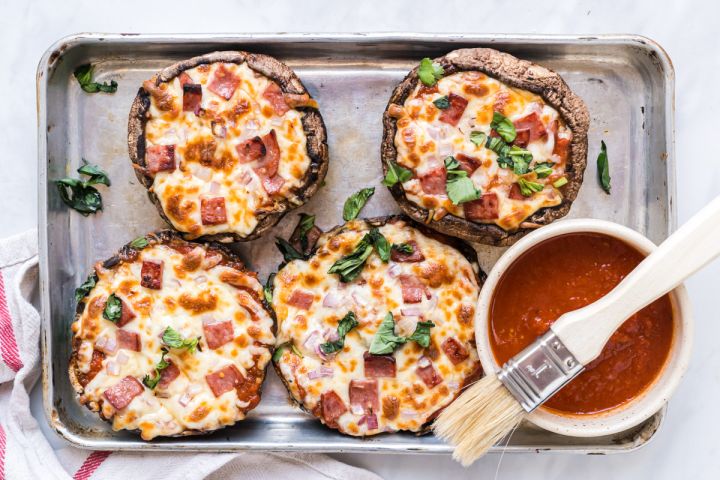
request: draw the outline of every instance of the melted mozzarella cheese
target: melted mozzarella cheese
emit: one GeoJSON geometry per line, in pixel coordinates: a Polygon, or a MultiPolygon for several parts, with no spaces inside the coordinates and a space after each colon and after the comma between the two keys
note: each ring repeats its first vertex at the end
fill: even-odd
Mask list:
{"type": "Polygon", "coordinates": [[[507,230],[517,229],[521,222],[541,208],[555,206],[561,203],[563,194],[551,184],[564,174],[566,166],[564,160],[553,154],[555,136],[550,131],[550,126],[556,123],[559,136],[569,138],[571,134],[556,110],[546,104],[540,96],[508,86],[501,82],[478,72],[466,71],[446,76],[437,82],[437,92],[427,94],[420,82],[402,106],[402,118],[398,119],[395,140],[399,164],[414,171],[415,175],[403,184],[406,197],[411,201],[433,212],[436,220],[448,213],[461,218],[465,217],[463,206],[453,204],[446,194],[432,194],[424,191],[418,178],[435,169],[444,167],[444,159],[451,155],[463,154],[479,160],[481,165],[471,176],[474,185],[483,193],[495,192],[498,197],[498,218],[494,220],[474,220],[498,225],[507,230]],[[497,154],[488,148],[474,144],[470,139],[471,132],[482,132],[489,136],[493,113],[497,109],[513,122],[537,111],[549,134],[528,144],[526,148],[533,156],[531,168],[539,163],[552,162],[552,175],[540,180],[531,173],[528,178],[543,185],[543,190],[521,200],[509,197],[511,186],[520,178],[511,169],[501,168],[497,162],[497,154]],[[432,102],[451,93],[461,96],[469,102],[456,127],[440,120],[441,111],[432,102]]]}
{"type": "Polygon", "coordinates": [[[241,80],[229,101],[207,89],[219,64],[201,65],[184,72],[196,83],[202,86],[201,115],[182,109],[183,89],[177,76],[166,84],[167,92],[173,96],[174,108],[170,112],[159,110],[153,97],[145,132],[147,145],[176,145],[176,170],[157,172],[152,187],[174,228],[195,237],[230,232],[245,236],[253,232],[259,220],[259,213],[274,210],[276,201],[265,190],[260,177],[253,168],[255,162],[239,163],[236,146],[249,139],[275,130],[280,153],[278,174],[285,182],[274,197],[289,198],[301,184],[310,164],[300,112],[292,108],[281,116],[277,115],[263,93],[271,80],[255,72],[245,64],[223,63],[223,67],[241,80]],[[200,200],[205,197],[224,197],[228,223],[204,226],[201,219],[200,200]],[[214,144],[214,160],[217,166],[208,166],[190,158],[198,157],[196,151],[214,144]],[[225,134],[216,135],[221,128],[225,128],[225,134]],[[218,125],[213,132],[213,121],[218,125]]]}
{"type": "Polygon", "coordinates": [[[232,364],[245,376],[253,367],[262,372],[271,358],[270,347],[274,342],[272,317],[251,297],[262,295],[262,288],[255,277],[227,266],[218,265],[208,268],[189,269],[183,266],[183,255],[167,245],[156,245],[142,250],[137,261],[120,264],[110,269],[97,268],[99,279],[87,298],[85,309],[72,327],[75,337],[80,339],[77,369],[82,372],[88,373],[94,345],[117,337],[118,325],[102,317],[105,301],[113,293],[129,306],[137,316],[120,328],[140,335],[140,352],[118,348],[116,352],[106,354],[102,367],[84,388],[81,401],[90,405],[101,403],[103,418],[111,418],[114,429],[140,430],[143,438],[148,440],[160,435],[177,435],[189,430],[210,431],[243,419],[247,405],[240,401],[234,388],[216,398],[204,377],[232,364]],[[167,327],[172,327],[186,339],[200,338],[199,349],[192,353],[185,349],[170,349],[165,358],[180,369],[180,375],[161,391],[147,388],[119,412],[103,397],[104,392],[128,375],[141,382],[145,375],[154,375],[156,366],[161,359],[162,335],[167,327]],[[203,328],[203,320],[232,321],[233,340],[213,350],[208,347],[203,328]],[[162,290],[152,290],[140,285],[142,260],[163,261],[162,290]],[[253,291],[253,295],[226,282],[227,278],[240,279],[253,291]]]}
{"type": "Polygon", "coordinates": [[[384,225],[379,229],[389,242],[397,244],[415,240],[426,260],[418,263],[383,263],[376,253],[371,254],[359,278],[350,283],[342,283],[337,275],[326,273],[333,263],[352,250],[367,232],[367,225],[361,221],[348,222],[340,233],[320,240],[316,254],[308,261],[296,260],[286,265],[275,277],[273,303],[278,321],[277,345],[293,342],[295,349],[285,348],[276,362],[294,398],[310,411],[316,412],[320,404],[321,395],[332,390],[341,398],[348,410],[336,422],[340,431],[354,435],[370,435],[387,431],[419,431],[433,413],[451,402],[459,392],[465,379],[479,366],[474,344],[473,316],[479,289],[473,267],[458,251],[424,235],[400,221],[384,225]],[[395,334],[408,336],[412,334],[418,321],[432,321],[436,325],[431,330],[431,349],[424,349],[414,342],[403,344],[394,353],[397,371],[395,378],[378,378],[380,410],[377,414],[378,429],[369,429],[360,412],[353,413],[348,390],[351,380],[365,380],[363,354],[367,352],[380,323],[388,312],[392,312],[396,321],[395,334]],[[317,344],[327,342],[336,330],[339,321],[349,310],[354,312],[360,324],[347,335],[343,350],[326,358],[318,353],[317,344]],[[404,304],[400,276],[418,277],[431,297],[424,296],[420,304],[404,304]],[[462,344],[469,354],[467,359],[454,366],[440,347],[447,338],[454,338],[462,344]],[[415,371],[427,355],[442,379],[442,383],[429,389],[415,371]],[[287,302],[297,289],[313,294],[313,303],[307,311],[287,302]],[[394,418],[387,417],[386,403],[394,397],[396,401],[394,418]],[[331,368],[333,376],[312,378],[322,368],[331,368]]]}

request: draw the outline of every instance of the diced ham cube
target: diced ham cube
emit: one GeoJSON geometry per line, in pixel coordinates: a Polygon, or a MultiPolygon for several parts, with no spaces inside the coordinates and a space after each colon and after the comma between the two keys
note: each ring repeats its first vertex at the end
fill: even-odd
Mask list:
{"type": "Polygon", "coordinates": [[[444,109],[440,115],[439,120],[454,126],[456,126],[461,118],[468,104],[467,100],[461,96],[451,93],[448,96],[450,106],[446,109],[444,109]]]}
{"type": "Polygon", "coordinates": [[[257,167],[255,167],[255,172],[260,176],[266,178],[272,177],[277,173],[280,157],[280,151],[275,131],[274,129],[261,138],[265,148],[265,155],[261,158],[257,167]]]}
{"type": "Polygon", "coordinates": [[[363,356],[364,360],[364,373],[366,378],[383,378],[381,377],[394,378],[396,375],[396,359],[391,355],[375,355],[365,352],[363,356]]]}
{"type": "Polygon", "coordinates": [[[412,248],[412,253],[407,253],[403,252],[394,248],[391,249],[391,259],[396,262],[405,262],[412,263],[421,262],[425,260],[425,258],[420,249],[416,241],[412,240],[405,243],[412,248]]]}
{"type": "Polygon", "coordinates": [[[442,382],[442,378],[438,373],[431,362],[427,359],[423,357],[419,362],[422,363],[424,361],[428,363],[424,366],[418,366],[416,369],[416,373],[420,378],[426,385],[427,387],[431,389],[442,382]]]}
{"type": "Polygon", "coordinates": [[[191,83],[183,85],[183,111],[189,111],[195,113],[196,115],[201,111],[202,89],[201,84],[193,84],[191,83]]]}
{"type": "Polygon", "coordinates": [[[180,371],[178,367],[173,363],[169,361],[169,365],[161,371],[160,378],[157,387],[164,389],[168,387],[172,381],[173,381],[180,375],[180,371]]]}
{"type": "Polygon", "coordinates": [[[162,288],[163,270],[163,261],[153,261],[147,260],[142,262],[141,275],[141,285],[146,288],[158,290],[162,288]]]}
{"type": "Polygon", "coordinates": [[[441,347],[448,358],[452,363],[456,365],[466,360],[469,356],[469,352],[459,341],[452,337],[448,337],[442,344],[441,347]]]}
{"type": "Polygon", "coordinates": [[[431,170],[419,177],[420,184],[423,191],[428,194],[446,194],[446,170],[444,166],[440,166],[431,170]]]}
{"type": "Polygon", "coordinates": [[[526,197],[522,194],[518,183],[513,183],[511,186],[508,196],[510,199],[519,200],[525,200],[529,197],[526,197]]]}
{"type": "Polygon", "coordinates": [[[216,197],[212,198],[201,198],[201,220],[203,225],[215,225],[222,224],[227,222],[227,218],[225,204],[225,197],[216,197]]]}
{"type": "Polygon", "coordinates": [[[410,275],[401,275],[400,278],[403,300],[404,302],[409,304],[422,302],[423,296],[426,292],[426,288],[417,277],[410,275]]]}
{"type": "MultiPolygon", "coordinates": [[[[517,133],[527,131],[527,139],[524,146],[547,135],[546,129],[540,117],[537,112],[533,111],[527,115],[513,122],[517,133]]],[[[524,134],[521,140],[525,139],[524,134]]],[[[515,142],[517,145],[517,137],[515,142]]]]}
{"type": "Polygon", "coordinates": [[[285,181],[282,177],[278,175],[274,175],[273,177],[266,177],[262,179],[262,184],[264,188],[269,195],[272,195],[280,191],[285,182],[285,181]]]}
{"type": "Polygon", "coordinates": [[[282,91],[276,83],[271,81],[267,86],[263,94],[263,98],[265,99],[272,105],[273,109],[278,116],[282,116],[290,109],[286,102],[282,91]]]}
{"type": "Polygon", "coordinates": [[[516,137],[512,144],[522,147],[526,147],[528,145],[530,136],[530,129],[516,131],[516,137]]]}
{"type": "Polygon", "coordinates": [[[266,154],[266,148],[262,140],[258,135],[237,145],[236,150],[238,154],[239,161],[242,163],[248,163],[263,158],[266,154]]]}
{"type": "Polygon", "coordinates": [[[351,407],[356,407],[362,410],[365,414],[379,412],[378,382],[374,379],[365,379],[363,380],[351,380],[349,387],[349,396],[351,407]]]}
{"type": "Polygon", "coordinates": [[[348,411],[346,406],[343,401],[334,390],[327,391],[321,395],[321,410],[322,416],[326,423],[332,426],[339,417],[348,411]]]}
{"type": "Polygon", "coordinates": [[[134,398],[140,395],[144,391],[144,387],[138,380],[131,376],[126,376],[118,383],[104,391],[103,395],[112,406],[117,410],[121,410],[128,406],[134,398]]]}
{"type": "Polygon", "coordinates": [[[215,322],[213,323],[203,322],[203,328],[205,339],[210,349],[213,350],[218,348],[233,340],[234,336],[233,326],[231,321],[225,321],[223,322],[215,322]]]}
{"type": "Polygon", "coordinates": [[[572,138],[558,136],[557,133],[555,137],[555,142],[553,150],[553,155],[558,155],[561,161],[566,161],[568,157],[569,151],[569,146],[572,138]]]}
{"type": "Polygon", "coordinates": [[[481,166],[482,162],[478,159],[461,153],[457,153],[455,157],[459,164],[461,169],[468,173],[470,175],[481,166]]]}
{"type": "Polygon", "coordinates": [[[228,100],[232,97],[240,82],[240,78],[236,76],[221,63],[216,69],[208,85],[208,89],[212,92],[228,100]]]}
{"type": "Polygon", "coordinates": [[[499,218],[499,201],[496,193],[492,192],[488,193],[482,194],[480,198],[463,204],[463,209],[465,217],[469,220],[491,220],[499,218]]]}
{"type": "Polygon", "coordinates": [[[313,294],[297,289],[299,290],[294,290],[288,300],[288,304],[303,310],[308,310],[312,304],[314,300],[314,296],[313,294]]]}
{"type": "Polygon", "coordinates": [[[146,170],[149,174],[154,175],[161,171],[172,171],[176,168],[175,155],[175,145],[153,145],[146,148],[146,170]]]}
{"type": "Polygon", "coordinates": [[[234,389],[244,381],[244,378],[235,365],[229,365],[219,370],[205,376],[206,382],[207,382],[215,397],[219,397],[225,393],[234,389]]]}
{"type": "Polygon", "coordinates": [[[136,333],[128,331],[121,329],[117,329],[117,342],[118,348],[136,351],[138,352],[141,351],[141,344],[139,335],[136,333]]]}
{"type": "Polygon", "coordinates": [[[194,84],[193,80],[192,79],[186,72],[182,72],[178,77],[181,87],[183,87],[188,84],[194,84]]]}
{"type": "Polygon", "coordinates": [[[120,299],[121,303],[121,316],[117,323],[117,327],[122,327],[134,319],[136,315],[130,307],[124,300],[120,299]]]}
{"type": "Polygon", "coordinates": [[[437,83],[429,87],[423,84],[422,83],[418,91],[418,96],[427,95],[440,92],[437,83]]]}

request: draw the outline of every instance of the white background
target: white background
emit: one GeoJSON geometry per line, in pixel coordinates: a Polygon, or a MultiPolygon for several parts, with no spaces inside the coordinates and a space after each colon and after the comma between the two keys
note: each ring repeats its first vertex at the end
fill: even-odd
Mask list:
{"type": "MultiPolygon", "coordinates": [[[[720,192],[720,154],[715,142],[720,135],[717,110],[720,105],[720,1],[590,1],[550,0],[512,1],[390,0],[349,2],[252,0],[248,1],[170,0],[123,1],[114,6],[111,1],[46,0],[42,1],[0,0],[0,193],[0,237],[20,232],[37,225],[35,69],[44,50],[60,37],[77,32],[328,32],[397,31],[493,33],[638,33],[655,39],[668,51],[676,70],[676,147],[678,171],[678,210],[681,223],[720,192]]],[[[386,478],[429,479],[492,479],[497,474],[500,479],[671,479],[720,478],[720,447],[716,437],[720,422],[720,349],[716,346],[720,335],[720,319],[717,310],[720,261],[687,282],[696,313],[695,348],[690,370],[672,401],[664,428],[648,446],[634,453],[610,456],[585,456],[517,454],[501,456],[489,455],[467,470],[443,456],[393,455],[336,455],[345,461],[371,469],[386,478]]]]}

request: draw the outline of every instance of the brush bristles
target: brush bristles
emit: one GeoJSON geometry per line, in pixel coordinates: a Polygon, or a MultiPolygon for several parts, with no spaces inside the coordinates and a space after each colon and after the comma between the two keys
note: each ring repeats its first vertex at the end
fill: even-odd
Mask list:
{"type": "Polygon", "coordinates": [[[455,446],[452,457],[464,466],[470,465],[507,434],[524,418],[526,412],[496,376],[486,376],[463,392],[456,400],[443,410],[434,423],[433,430],[442,439],[455,446]]]}

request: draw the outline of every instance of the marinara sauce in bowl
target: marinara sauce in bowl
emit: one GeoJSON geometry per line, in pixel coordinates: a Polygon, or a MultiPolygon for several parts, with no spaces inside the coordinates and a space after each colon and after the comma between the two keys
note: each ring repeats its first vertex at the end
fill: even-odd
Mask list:
{"type": "MultiPolygon", "coordinates": [[[[609,222],[589,219],[563,221],[541,228],[514,245],[498,261],[488,277],[480,296],[476,320],[476,336],[481,360],[486,371],[494,371],[548,330],[561,315],[592,303],[608,293],[656,247],[651,241],[631,229],[609,222]]],[[[690,350],[691,326],[687,293],[682,285],[633,315],[613,334],[598,359],[590,363],[582,373],[529,416],[529,420],[541,427],[562,434],[580,436],[601,436],[619,432],[637,425],[662,408],[679,381],[687,365],[690,350]]]]}

